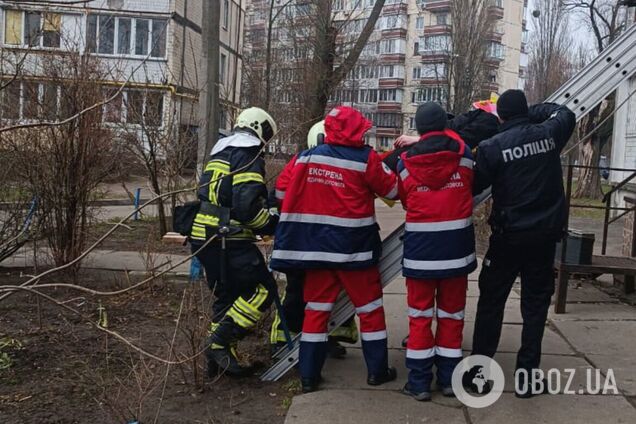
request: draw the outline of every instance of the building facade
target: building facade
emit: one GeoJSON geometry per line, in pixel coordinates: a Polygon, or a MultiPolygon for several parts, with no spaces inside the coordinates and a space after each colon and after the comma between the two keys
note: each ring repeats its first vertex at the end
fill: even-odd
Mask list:
{"type": "MultiPolygon", "coordinates": [[[[447,102],[451,85],[447,79],[446,61],[453,52],[451,45],[452,17],[452,0],[386,0],[374,31],[354,68],[331,96],[329,104],[344,104],[358,108],[374,121],[374,126],[367,136],[369,143],[379,150],[389,149],[397,136],[414,130],[414,116],[418,105],[427,101],[447,102]]],[[[483,93],[499,93],[509,88],[523,87],[523,76],[527,65],[525,19],[527,3],[522,0],[488,0],[488,14],[495,21],[488,38],[487,81],[482,88],[483,93]]],[[[376,0],[334,0],[332,4],[333,24],[338,30],[338,39],[345,45],[348,38],[360,34],[376,0]]],[[[265,0],[249,0],[246,47],[251,54],[265,48],[270,2],[265,0]]],[[[292,54],[285,60],[276,62],[276,66],[283,69],[295,59],[294,52],[298,52],[299,38],[294,38],[294,49],[277,37],[273,37],[272,50],[285,49],[292,54]]],[[[310,7],[307,1],[280,2],[289,11],[280,13],[280,6],[275,6],[273,16],[283,16],[287,13],[297,16],[310,7]]],[[[283,21],[278,18],[273,24],[276,34],[283,21]]]]}
{"type": "MultiPolygon", "coordinates": [[[[47,69],[43,66],[44,60],[70,51],[95,57],[101,68],[105,94],[116,93],[121,84],[126,83],[122,94],[104,107],[103,119],[105,123],[135,126],[141,118],[146,125],[160,126],[177,125],[195,130],[199,122],[198,100],[199,92],[204,83],[200,78],[202,0],[97,0],[85,3],[65,0],[47,4],[0,1],[0,44],[2,51],[0,69],[3,81],[15,80],[0,92],[0,120],[26,120],[38,118],[28,105],[32,103],[59,105],[60,88],[47,85],[47,69]]],[[[220,38],[221,42],[220,65],[220,78],[222,111],[221,128],[229,128],[239,104],[242,68],[242,53],[245,0],[221,0],[220,38]]]]}

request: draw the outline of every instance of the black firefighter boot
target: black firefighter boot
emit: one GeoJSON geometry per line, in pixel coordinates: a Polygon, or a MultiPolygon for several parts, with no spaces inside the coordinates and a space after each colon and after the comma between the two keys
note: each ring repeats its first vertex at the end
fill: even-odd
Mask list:
{"type": "Polygon", "coordinates": [[[220,374],[225,374],[232,377],[246,377],[252,375],[254,371],[253,367],[247,367],[241,366],[237,358],[233,344],[243,336],[245,331],[233,322],[232,318],[226,317],[217,324],[215,323],[211,326],[212,332],[206,342],[207,346],[206,352],[208,375],[211,379],[220,374]]]}

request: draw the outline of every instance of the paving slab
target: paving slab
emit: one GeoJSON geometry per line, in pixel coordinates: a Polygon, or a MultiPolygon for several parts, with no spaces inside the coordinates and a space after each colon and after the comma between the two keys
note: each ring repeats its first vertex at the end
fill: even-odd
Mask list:
{"type": "Polygon", "coordinates": [[[556,314],[550,307],[549,315],[549,319],[555,322],[562,321],[609,321],[632,320],[636,321],[636,308],[628,305],[617,303],[592,304],[586,303],[575,303],[567,305],[566,314],[556,314]]]}
{"type": "Polygon", "coordinates": [[[595,367],[600,369],[604,374],[608,369],[612,369],[618,387],[626,396],[636,397],[636,355],[632,352],[631,356],[623,357],[615,355],[596,355],[592,354],[586,356],[592,363],[595,367]]]}
{"type": "Polygon", "coordinates": [[[471,424],[513,423],[518,424],[611,424],[631,424],[636,422],[636,409],[621,396],[561,395],[547,395],[537,396],[530,399],[518,399],[512,394],[504,393],[496,403],[489,407],[481,409],[467,409],[471,424]]]}
{"type": "MultiPolygon", "coordinates": [[[[515,324],[504,324],[502,328],[502,333],[498,349],[498,352],[505,352],[516,353],[520,347],[522,326],[515,324]]],[[[542,348],[544,354],[569,355],[574,355],[575,353],[565,341],[558,334],[548,327],[545,330],[542,348]]],[[[472,341],[474,330],[474,323],[467,322],[464,328],[463,350],[472,350],[472,341]]]]}
{"type": "Polygon", "coordinates": [[[632,357],[636,363],[636,321],[616,321],[612,322],[594,321],[589,322],[583,321],[554,321],[553,324],[558,330],[578,351],[588,355],[594,354],[599,355],[606,355],[610,354],[619,357],[632,357]]]}
{"type": "Polygon", "coordinates": [[[389,349],[389,365],[395,367],[398,373],[398,377],[395,381],[379,386],[370,386],[366,384],[367,372],[363,354],[361,349],[357,347],[347,347],[347,354],[345,358],[341,359],[327,359],[322,373],[324,381],[321,385],[321,389],[349,389],[372,390],[398,390],[402,388],[407,379],[408,371],[405,366],[405,353],[403,350],[393,349],[389,349]]]}
{"type": "MultiPolygon", "coordinates": [[[[523,321],[520,310],[520,300],[517,298],[509,298],[506,303],[504,311],[504,323],[509,324],[521,324],[523,321]]],[[[477,300],[470,299],[467,303],[465,311],[465,322],[474,322],[476,318],[477,300]]]]}
{"type": "MultiPolygon", "coordinates": [[[[573,356],[552,355],[544,354],[541,359],[541,364],[540,368],[547,374],[550,369],[557,369],[560,377],[554,376],[550,377],[553,384],[557,384],[557,379],[560,379],[560,385],[561,393],[566,389],[578,392],[586,387],[587,379],[587,370],[594,368],[584,358],[573,356]],[[570,377],[570,372],[566,372],[565,369],[575,369],[569,388],[565,386],[567,381],[570,377]]],[[[504,391],[510,393],[514,392],[514,375],[516,367],[516,353],[497,353],[495,359],[504,371],[505,381],[504,391]]]]}
{"type": "MultiPolygon", "coordinates": [[[[480,293],[479,291],[478,282],[469,280],[467,297],[471,298],[472,297],[479,297],[480,293]]],[[[519,299],[520,297],[519,291],[515,289],[519,286],[517,282],[513,287],[508,297],[509,301],[511,299],[519,299]]]]}
{"type": "Polygon", "coordinates": [[[589,359],[593,365],[605,372],[608,368],[612,368],[619,388],[629,396],[636,396],[636,336],[636,321],[563,321],[552,323],[575,348],[589,359]]]}
{"type": "MultiPolygon", "coordinates": [[[[576,303],[580,302],[587,303],[600,303],[602,302],[615,303],[618,301],[602,291],[589,282],[570,281],[568,289],[567,303],[576,303]]],[[[554,295],[551,302],[554,303],[556,298],[554,295]]]]}
{"type": "Polygon", "coordinates": [[[439,395],[435,396],[433,402],[421,403],[394,391],[354,390],[327,390],[294,397],[286,417],[285,424],[314,424],[318,423],[341,424],[361,423],[372,424],[408,424],[425,423],[466,424],[463,410],[457,407],[447,406],[445,402],[438,402],[439,395]]]}

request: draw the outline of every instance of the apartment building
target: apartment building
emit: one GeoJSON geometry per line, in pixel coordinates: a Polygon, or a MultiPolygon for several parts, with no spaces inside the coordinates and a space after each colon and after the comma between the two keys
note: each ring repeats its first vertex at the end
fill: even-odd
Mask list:
{"type": "MultiPolygon", "coordinates": [[[[453,51],[451,44],[452,15],[451,10],[452,0],[386,0],[380,18],[356,66],[331,96],[330,103],[354,106],[364,112],[375,124],[367,136],[368,142],[379,150],[389,149],[397,135],[414,130],[414,117],[417,106],[425,101],[438,101],[443,104],[448,97],[450,84],[446,79],[446,64],[453,51]]],[[[501,92],[509,88],[523,87],[523,77],[527,63],[525,48],[525,14],[527,6],[525,0],[489,0],[488,12],[495,23],[488,37],[488,79],[481,90],[486,94],[501,92]]],[[[338,41],[360,33],[374,5],[376,0],[333,0],[332,4],[333,24],[339,30],[338,41]]],[[[266,48],[264,43],[269,13],[269,0],[249,0],[246,36],[252,41],[245,43],[249,52],[266,48]]],[[[292,15],[305,14],[310,6],[306,0],[276,3],[274,11],[278,12],[281,7],[289,9],[292,15]]],[[[288,60],[276,62],[277,67],[284,69],[295,59],[294,52],[298,52],[298,39],[294,39],[294,50],[274,36],[272,50],[286,48],[291,54],[288,60]]],[[[274,28],[282,24],[275,20],[274,28]]]]}
{"type": "MultiPolygon", "coordinates": [[[[0,77],[7,81],[14,77],[16,62],[20,62],[19,78],[0,92],[0,120],[26,120],[38,118],[28,104],[45,103],[53,108],[60,103],[54,98],[60,95],[60,88],[46,83],[46,69],[42,69],[42,58],[72,51],[94,56],[105,71],[102,83],[106,94],[115,92],[122,82],[126,82],[126,87],[120,97],[104,107],[103,120],[109,124],[139,125],[144,118],[144,124],[156,126],[177,125],[195,130],[199,122],[198,102],[199,90],[205,85],[200,76],[202,0],[96,0],[84,3],[71,0],[59,0],[54,3],[0,1],[0,45],[3,52],[0,56],[0,77]]],[[[220,74],[222,112],[221,127],[228,128],[239,104],[242,68],[243,25],[246,0],[221,0],[220,37],[221,41],[220,74]]],[[[57,116],[49,110],[50,116],[57,116]]]]}

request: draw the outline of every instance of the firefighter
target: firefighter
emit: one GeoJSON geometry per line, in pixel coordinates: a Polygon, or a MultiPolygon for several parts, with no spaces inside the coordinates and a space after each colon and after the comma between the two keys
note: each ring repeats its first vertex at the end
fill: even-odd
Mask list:
{"type": "Polygon", "coordinates": [[[206,248],[196,255],[204,267],[210,289],[214,291],[215,299],[212,308],[213,317],[210,326],[206,354],[208,362],[208,372],[211,376],[218,370],[232,376],[245,376],[251,373],[251,368],[241,366],[236,358],[235,345],[259,320],[274,299],[269,290],[274,286],[272,277],[259,250],[254,243],[256,235],[272,235],[279,219],[277,211],[268,209],[264,174],[263,145],[273,137],[277,130],[276,123],[268,113],[259,108],[252,107],[241,112],[237,119],[232,135],[219,140],[213,149],[200,181],[198,196],[201,202],[200,210],[195,218],[190,236],[192,251],[197,251],[208,238],[217,237],[206,248]]]}
{"type": "Polygon", "coordinates": [[[321,378],[321,370],[327,354],[328,321],[335,302],[342,288],[348,293],[360,320],[360,332],[368,373],[367,384],[378,385],[396,379],[396,370],[388,366],[387,334],[382,299],[382,288],[377,264],[381,253],[381,242],[375,217],[374,198],[376,194],[382,198],[397,199],[397,182],[395,174],[382,163],[377,153],[364,143],[364,135],[373,125],[358,110],[340,105],[330,111],[325,120],[326,143],[302,153],[289,165],[292,169],[289,181],[278,188],[284,193],[280,223],[277,229],[271,267],[283,271],[294,269],[305,269],[304,298],[306,305],[299,353],[302,388],[304,392],[316,391],[321,378]]]}
{"type": "MultiPolygon", "coordinates": [[[[305,274],[303,270],[291,270],[286,273],[286,285],[283,303],[283,308],[288,327],[292,334],[299,334],[302,330],[305,305],[303,298],[303,285],[305,274]]],[[[354,344],[358,341],[358,330],[353,317],[344,324],[333,331],[328,338],[328,355],[333,358],[343,358],[347,352],[345,347],[338,342],[354,344]]],[[[270,337],[272,355],[287,345],[280,317],[277,310],[272,326],[270,337]]],[[[324,119],[312,126],[307,137],[307,147],[311,149],[324,143],[325,134],[324,125],[324,119]]],[[[295,157],[291,160],[292,165],[286,166],[277,179],[275,191],[276,199],[281,203],[285,197],[283,188],[287,185],[293,169],[295,157]]]]}
{"type": "MultiPolygon", "coordinates": [[[[553,104],[540,104],[529,108],[523,90],[507,90],[498,100],[497,109],[502,125],[499,134],[481,143],[477,153],[475,173],[475,194],[492,185],[493,206],[489,221],[492,231],[489,246],[479,278],[480,297],[478,303],[473,342],[473,353],[492,357],[496,352],[500,337],[505,304],[516,277],[521,275],[521,311],[523,319],[521,346],[517,356],[516,367],[531,373],[539,367],[542,341],[550,300],[554,290],[554,275],[553,267],[556,243],[562,235],[566,216],[566,203],[564,194],[560,154],[573,132],[576,122],[575,114],[566,107],[553,104]]],[[[523,398],[530,397],[535,394],[532,388],[520,381],[516,395],[523,398]]]]}
{"type": "Polygon", "coordinates": [[[406,366],[409,370],[409,378],[402,392],[420,401],[431,400],[431,385],[433,378],[433,364],[437,369],[437,382],[445,396],[454,396],[451,384],[452,371],[462,358],[461,347],[468,274],[476,268],[475,242],[472,215],[473,158],[470,148],[457,133],[447,128],[447,114],[437,103],[430,102],[419,106],[415,118],[416,128],[420,137],[419,142],[401,155],[398,165],[400,198],[406,211],[403,264],[403,274],[406,278],[409,327],[406,356],[406,366]],[[437,320],[436,335],[431,329],[433,318],[437,320]]]}

